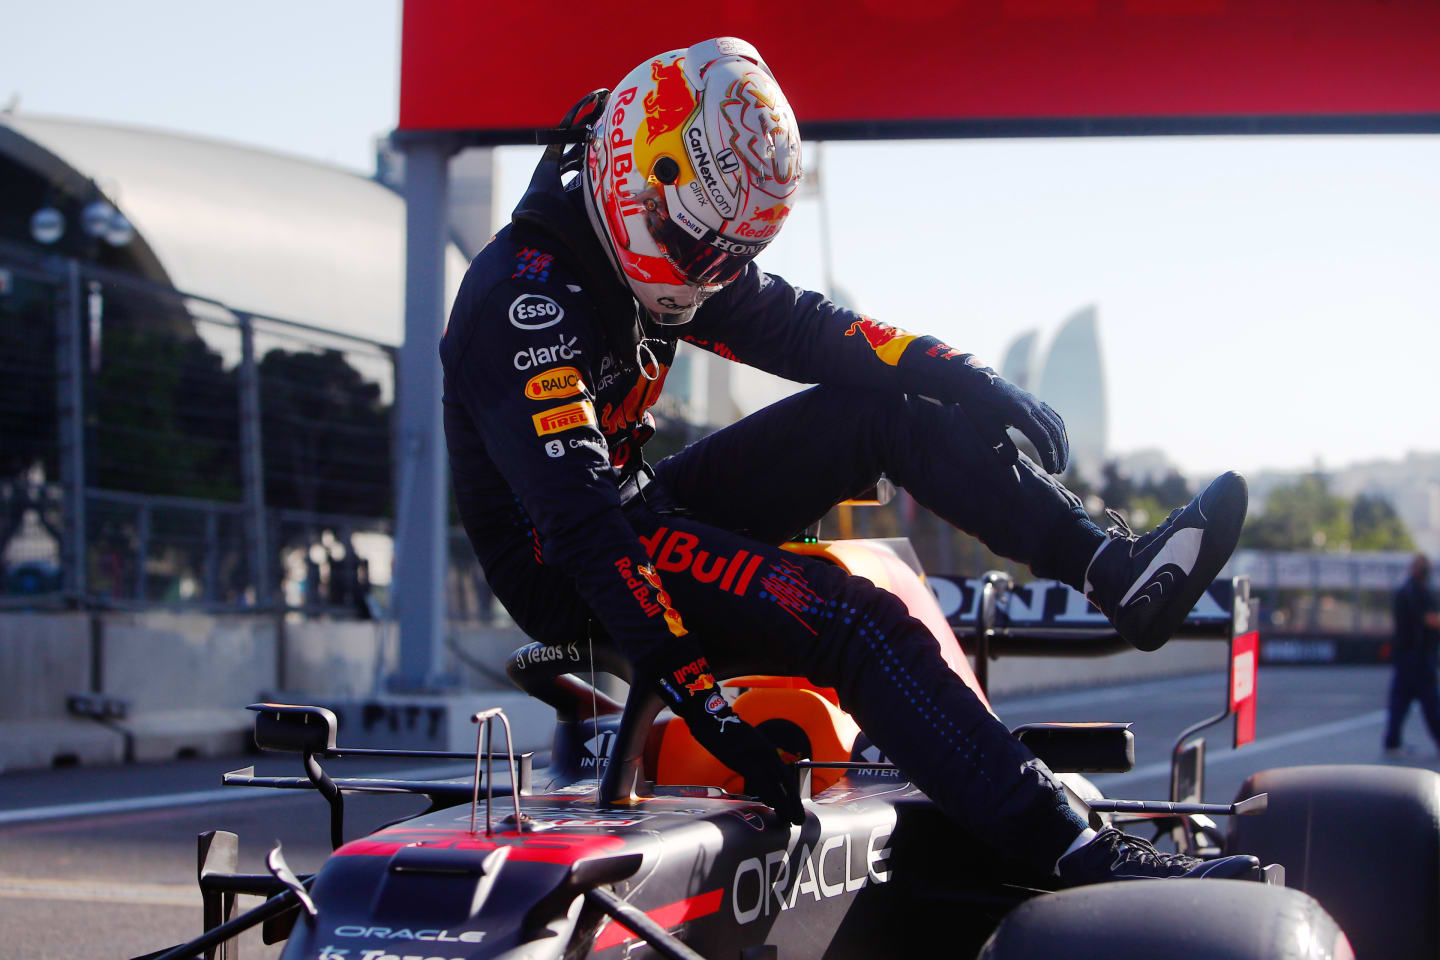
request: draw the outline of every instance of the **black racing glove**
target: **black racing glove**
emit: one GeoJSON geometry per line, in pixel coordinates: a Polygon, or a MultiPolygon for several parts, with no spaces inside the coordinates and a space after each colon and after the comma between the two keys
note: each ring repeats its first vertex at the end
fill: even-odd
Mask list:
{"type": "Polygon", "coordinates": [[[1064,471],[1069,459],[1068,437],[1062,419],[1049,405],[1004,379],[969,354],[954,358],[963,362],[958,400],[984,439],[1007,465],[1016,463],[1019,451],[1006,431],[1008,427],[1015,427],[1034,445],[1046,471],[1055,475],[1064,471]]]}
{"type": "Polygon", "coordinates": [[[792,770],[781,760],[776,747],[758,731],[736,715],[716,684],[707,661],[703,656],[691,657],[696,652],[672,647],[637,664],[640,675],[649,677],[665,702],[685,723],[700,744],[720,761],[744,778],[746,792],[773,808],[782,819],[797,825],[804,824],[806,814],[798,793],[798,784],[792,770]]]}

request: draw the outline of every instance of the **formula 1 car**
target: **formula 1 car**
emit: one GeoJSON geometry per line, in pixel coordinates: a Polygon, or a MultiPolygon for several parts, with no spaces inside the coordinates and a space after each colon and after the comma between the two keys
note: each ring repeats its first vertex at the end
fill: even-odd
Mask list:
{"type": "MultiPolygon", "coordinates": [[[[475,754],[365,750],[337,746],[335,716],[323,707],[256,703],[255,739],[261,749],[299,752],[306,777],[258,777],[252,768],[225,774],[225,784],[317,789],[330,805],[333,853],[314,876],[296,876],[273,849],[269,875],[238,875],[236,835],[217,831],[201,835],[199,879],[205,905],[203,935],[143,959],[235,958],[237,932],[263,922],[266,942],[287,941],[283,956],[295,960],[435,960],[660,956],[670,958],[869,957],[884,952],[998,960],[1028,957],[1333,958],[1435,955],[1440,774],[1392,768],[1299,768],[1256,774],[1232,804],[1202,803],[1203,743],[1195,734],[1239,711],[1237,730],[1253,729],[1255,641],[1247,582],[1241,578],[1220,588],[1183,629],[1231,643],[1232,676],[1224,711],[1184,732],[1173,753],[1171,795],[1166,801],[1107,800],[1082,774],[1130,770],[1135,741],[1128,724],[1031,724],[1015,732],[1061,776],[1073,805],[1094,827],[1110,824],[1167,839],[1195,856],[1254,851],[1267,863],[1264,883],[1206,880],[1139,881],[1057,891],[948,819],[869,743],[830,692],[800,679],[755,674],[746,664],[711,661],[736,689],[735,711],[792,756],[808,817],[796,828],[741,792],[743,781],[700,748],[681,720],[660,715],[659,697],[633,686],[623,704],[597,689],[596,670],[628,679],[629,665],[611,649],[595,649],[580,670],[530,643],[510,659],[510,679],[558,714],[550,765],[541,772],[509,746],[509,722],[497,709],[481,712],[475,754]],[[413,781],[331,778],[322,759],[382,755],[474,758],[474,779],[413,781]],[[344,793],[407,792],[429,798],[428,811],[342,843],[344,793]],[[1381,820],[1390,842],[1415,862],[1379,864],[1363,821],[1381,820]],[[258,908],[234,917],[235,894],[268,896],[258,908]],[[1375,921],[1374,912],[1411,917],[1415,930],[1375,921]],[[503,752],[492,745],[497,722],[507,733],[503,752]],[[1214,817],[1228,815],[1236,826],[1222,832],[1214,817]]],[[[795,544],[893,592],[931,629],[948,664],[984,699],[986,662],[1000,652],[1095,655],[1122,643],[1100,621],[1060,622],[1071,599],[1045,583],[1017,589],[1003,574],[928,588],[905,541],[854,540],[795,544]],[[958,601],[954,627],[935,600],[945,592],[958,601]],[[981,674],[974,672],[956,633],[966,638],[981,674]]]]}

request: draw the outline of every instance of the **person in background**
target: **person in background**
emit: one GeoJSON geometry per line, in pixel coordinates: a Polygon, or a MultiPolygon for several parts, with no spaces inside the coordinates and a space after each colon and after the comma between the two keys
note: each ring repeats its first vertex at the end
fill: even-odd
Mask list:
{"type": "Polygon", "coordinates": [[[1389,715],[1384,741],[1385,754],[1392,757],[1404,755],[1402,730],[1412,702],[1418,699],[1432,739],[1440,746],[1440,695],[1437,691],[1437,643],[1440,639],[1440,614],[1437,610],[1435,597],[1430,587],[1431,563],[1425,555],[1417,553],[1412,562],[1409,577],[1396,592],[1393,607],[1395,632],[1392,648],[1393,672],[1389,700],[1389,715]]]}

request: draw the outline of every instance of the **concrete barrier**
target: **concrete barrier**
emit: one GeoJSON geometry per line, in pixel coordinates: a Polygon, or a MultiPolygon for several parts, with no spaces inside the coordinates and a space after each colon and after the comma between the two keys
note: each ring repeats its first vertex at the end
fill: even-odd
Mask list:
{"type": "MultiPolygon", "coordinates": [[[[384,680],[392,671],[398,654],[395,626],[385,622],[316,620],[283,623],[282,664],[279,691],[285,695],[309,696],[315,699],[364,699],[383,687],[384,680]]],[[[463,691],[515,691],[504,671],[510,654],[530,639],[516,627],[451,626],[442,671],[463,691]]]]}
{"type": "MultiPolygon", "coordinates": [[[[126,754],[139,761],[233,752],[249,748],[251,716],[241,708],[264,695],[340,708],[345,726],[343,744],[473,750],[475,732],[467,717],[482,706],[502,705],[515,723],[518,749],[547,749],[554,712],[513,690],[503,672],[510,653],[527,640],[516,628],[451,627],[446,670],[460,681],[458,695],[436,698],[373,695],[375,678],[388,674],[395,655],[394,626],[367,622],[294,619],[283,624],[272,616],[217,616],[156,611],[130,614],[28,613],[0,614],[0,765],[13,770],[65,762],[119,762],[126,754]],[[130,702],[130,716],[110,727],[66,714],[67,695],[88,690],[130,702]]],[[[1095,659],[1005,658],[991,662],[991,692],[1008,694],[1225,669],[1225,644],[1179,640],[1154,653],[1133,652],[1095,659]]]]}
{"type": "Polygon", "coordinates": [[[283,623],[282,666],[277,689],[285,694],[298,693],[318,697],[363,698],[375,691],[377,679],[383,679],[395,654],[389,641],[394,632],[393,627],[380,622],[364,621],[297,620],[283,623]]]}
{"type": "Polygon", "coordinates": [[[447,661],[449,669],[465,689],[515,691],[505,672],[507,663],[514,650],[530,642],[530,638],[516,627],[481,627],[470,625],[457,625],[450,628],[447,661]]]}
{"type": "MultiPolygon", "coordinates": [[[[385,694],[354,700],[321,700],[320,704],[334,711],[340,724],[336,742],[342,746],[375,748],[474,752],[478,728],[470,719],[479,710],[501,706],[510,722],[515,751],[550,749],[555,721],[555,710],[517,691],[493,690],[450,694],[385,694]]],[[[498,722],[493,732],[495,750],[502,753],[505,747],[504,728],[498,722]]]]}
{"type": "Polygon", "coordinates": [[[0,771],[37,768],[70,763],[116,763],[124,758],[124,735],[90,719],[70,716],[66,705],[69,694],[91,691],[93,661],[89,617],[79,613],[0,613],[0,771]]]}
{"type": "Polygon", "coordinates": [[[100,615],[102,644],[101,690],[130,701],[133,712],[242,706],[253,701],[260,691],[274,689],[277,681],[277,626],[271,617],[225,616],[154,611],[142,613],[100,615]]]}
{"type": "MultiPolygon", "coordinates": [[[[500,706],[510,718],[516,751],[549,750],[555,719],[554,710],[514,689],[504,672],[509,653],[529,640],[518,628],[451,626],[442,672],[458,682],[458,690],[442,694],[401,694],[375,691],[369,683],[388,673],[396,655],[394,627],[386,624],[315,622],[286,626],[287,695],[334,709],[340,724],[339,743],[350,746],[467,752],[475,750],[477,729],[469,719],[477,710],[500,706]]],[[[496,749],[503,749],[503,735],[496,727],[496,749]]]]}
{"type": "Polygon", "coordinates": [[[0,613],[0,720],[30,720],[63,718],[67,716],[66,699],[70,693],[90,691],[91,687],[92,656],[89,620],[84,614],[0,613]]]}
{"type": "Polygon", "coordinates": [[[0,773],[76,765],[116,764],[124,762],[126,741],[122,732],[85,718],[65,718],[46,720],[0,720],[0,773]]]}
{"type": "Polygon", "coordinates": [[[275,689],[278,675],[277,627],[273,617],[227,616],[150,611],[142,613],[100,615],[101,645],[101,690],[131,703],[130,715],[114,724],[127,735],[129,758],[142,761],[172,759],[178,756],[210,756],[244,751],[250,744],[251,716],[242,708],[265,691],[275,689]]]}

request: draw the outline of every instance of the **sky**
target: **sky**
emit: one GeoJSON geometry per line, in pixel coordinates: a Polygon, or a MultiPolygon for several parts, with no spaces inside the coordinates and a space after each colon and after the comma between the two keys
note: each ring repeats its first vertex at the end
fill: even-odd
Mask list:
{"type": "MultiPolygon", "coordinates": [[[[1440,136],[1376,137],[1042,139],[808,144],[807,165],[818,166],[830,216],[835,281],[859,310],[913,332],[930,333],[998,365],[1008,344],[1024,330],[1038,329],[1043,347],[1066,317],[1089,304],[1097,307],[1110,415],[1110,447],[1119,452],[1158,447],[1191,476],[1227,469],[1331,467],[1440,448],[1440,231],[1440,136]]],[[[400,4],[394,0],[261,0],[240,6],[161,0],[9,3],[0,66],[0,107],[18,95],[20,111],[155,127],[231,140],[370,172],[374,139],[396,125],[400,4]]],[[[804,199],[759,263],[794,283],[823,290],[819,200],[804,199]]],[[[523,188],[537,150],[506,147],[497,158],[497,210],[508,210],[523,188]]],[[[617,78],[576,78],[580,93],[617,78]]]]}

